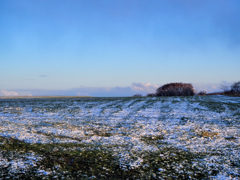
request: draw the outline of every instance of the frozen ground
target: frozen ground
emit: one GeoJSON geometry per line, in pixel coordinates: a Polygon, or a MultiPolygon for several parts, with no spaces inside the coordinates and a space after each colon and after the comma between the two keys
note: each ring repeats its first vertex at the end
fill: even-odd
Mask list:
{"type": "MultiPolygon", "coordinates": [[[[7,168],[7,172],[15,173],[23,173],[29,168],[35,167],[34,173],[46,177],[50,174],[54,174],[54,170],[38,165],[44,155],[32,149],[21,151],[21,147],[14,150],[14,143],[26,143],[24,147],[30,145],[50,145],[74,144],[78,147],[70,147],[76,151],[99,149],[104,149],[111,152],[111,154],[117,161],[118,165],[123,172],[137,170],[142,173],[142,178],[165,179],[168,177],[174,178],[199,179],[197,173],[203,173],[207,179],[240,179],[240,98],[236,97],[216,96],[202,96],[200,97],[171,97],[149,98],[55,98],[47,99],[0,99],[0,130],[2,153],[0,156],[0,168],[7,168]],[[144,168],[148,171],[151,167],[151,174],[146,175],[144,168]],[[6,156],[6,143],[10,150],[6,156]],[[147,160],[153,156],[152,161],[147,160]],[[10,149],[9,143],[12,145],[10,149]]],[[[62,165],[60,163],[54,165],[60,170],[62,165]]],[[[87,178],[96,178],[93,172],[92,176],[86,175],[87,178]]]]}

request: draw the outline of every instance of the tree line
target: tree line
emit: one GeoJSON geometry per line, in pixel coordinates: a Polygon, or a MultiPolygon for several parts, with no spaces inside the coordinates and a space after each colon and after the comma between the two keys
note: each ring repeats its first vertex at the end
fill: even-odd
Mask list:
{"type": "MultiPolygon", "coordinates": [[[[165,84],[157,89],[155,93],[151,93],[147,94],[147,97],[151,97],[168,96],[186,96],[201,95],[199,96],[206,95],[234,95],[239,96],[240,94],[240,81],[233,83],[230,88],[226,86],[222,86],[223,92],[213,93],[208,93],[205,91],[201,91],[197,93],[196,92],[193,87],[191,83],[171,83],[165,84]]],[[[142,97],[142,95],[140,94],[135,94],[134,97],[142,97]]]]}

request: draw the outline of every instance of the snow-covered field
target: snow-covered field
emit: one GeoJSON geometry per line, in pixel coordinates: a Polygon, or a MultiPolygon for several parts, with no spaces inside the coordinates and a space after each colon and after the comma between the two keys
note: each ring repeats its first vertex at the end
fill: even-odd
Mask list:
{"type": "Polygon", "coordinates": [[[240,179],[240,98],[223,96],[195,96],[193,97],[125,98],[66,98],[0,99],[0,174],[0,178],[15,177],[25,177],[24,174],[31,173],[42,178],[52,177],[56,178],[68,173],[70,177],[77,177],[77,175],[71,176],[72,169],[67,166],[70,160],[68,159],[66,164],[59,160],[50,167],[41,159],[55,157],[66,160],[66,154],[62,157],[58,152],[75,152],[74,156],[71,155],[71,160],[76,164],[73,157],[75,156],[81,158],[81,153],[88,151],[98,150],[98,157],[105,162],[102,151],[110,153],[119,169],[110,170],[105,167],[100,167],[104,170],[94,173],[95,162],[89,174],[81,170],[81,165],[74,171],[79,171],[78,176],[93,179],[111,177],[111,172],[121,171],[118,176],[122,179],[128,177],[143,179],[164,179],[168,178],[197,179],[240,179]],[[45,151],[38,151],[36,147],[48,148],[51,146],[48,157],[45,151]]]}

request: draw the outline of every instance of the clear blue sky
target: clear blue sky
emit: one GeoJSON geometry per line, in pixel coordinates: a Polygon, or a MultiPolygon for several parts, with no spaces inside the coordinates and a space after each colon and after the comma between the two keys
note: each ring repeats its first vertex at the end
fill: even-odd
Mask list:
{"type": "MultiPolygon", "coordinates": [[[[213,84],[219,83],[223,81],[232,82],[240,80],[240,0],[234,0],[110,0],[0,0],[0,91],[27,92],[34,95],[48,95],[58,94],[67,95],[85,94],[80,91],[96,88],[101,88],[106,91],[102,95],[106,96],[108,91],[110,95],[131,95],[134,83],[142,84],[145,88],[146,84],[155,86],[170,82],[183,82],[213,84]],[[114,88],[116,92],[116,87],[132,89],[130,91],[121,94],[121,90],[117,93],[110,92],[114,88]]],[[[84,93],[90,95],[96,95],[92,93],[84,93]]]]}

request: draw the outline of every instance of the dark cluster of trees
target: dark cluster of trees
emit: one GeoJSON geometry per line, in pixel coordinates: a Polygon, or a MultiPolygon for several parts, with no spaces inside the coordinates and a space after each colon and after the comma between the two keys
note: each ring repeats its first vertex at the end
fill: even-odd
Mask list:
{"type": "Polygon", "coordinates": [[[156,90],[156,96],[193,96],[194,94],[194,89],[192,85],[193,84],[183,83],[168,83],[170,84],[166,84],[160,87],[156,90]]]}
{"type": "Polygon", "coordinates": [[[170,84],[166,84],[160,87],[156,90],[156,93],[152,93],[147,95],[148,97],[161,96],[193,96],[195,93],[194,89],[192,85],[193,84],[185,83],[168,83],[170,84]]]}
{"type": "MultiPolygon", "coordinates": [[[[240,96],[240,81],[233,83],[230,88],[228,86],[222,85],[223,92],[211,93],[208,94],[206,91],[201,91],[197,93],[195,91],[191,83],[172,83],[166,84],[158,88],[155,93],[153,93],[147,94],[147,97],[169,96],[190,96],[197,95],[201,96],[206,95],[233,95],[240,96]]],[[[141,94],[137,94],[133,96],[136,97],[142,97],[142,95],[141,94]]]]}

